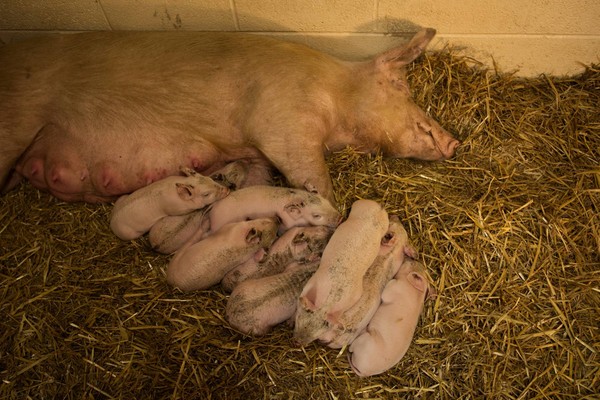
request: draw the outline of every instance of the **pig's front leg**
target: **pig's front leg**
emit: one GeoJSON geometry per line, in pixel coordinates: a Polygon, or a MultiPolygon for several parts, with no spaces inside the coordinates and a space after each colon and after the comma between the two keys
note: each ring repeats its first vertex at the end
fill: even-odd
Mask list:
{"type": "MultiPolygon", "coordinates": [[[[336,204],[328,168],[325,161],[322,148],[320,144],[316,144],[306,143],[301,140],[294,140],[295,137],[280,146],[276,143],[263,146],[263,151],[274,165],[286,178],[292,187],[305,189],[307,184],[314,186],[317,192],[331,202],[332,206],[336,204]]],[[[287,135],[285,139],[290,139],[287,135]]]]}

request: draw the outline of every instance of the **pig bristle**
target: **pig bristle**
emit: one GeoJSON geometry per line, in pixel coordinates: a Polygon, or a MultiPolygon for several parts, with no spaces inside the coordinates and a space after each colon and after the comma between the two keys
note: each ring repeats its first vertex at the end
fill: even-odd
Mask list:
{"type": "Polygon", "coordinates": [[[353,399],[357,398],[494,399],[596,398],[600,384],[599,330],[600,288],[600,65],[590,65],[582,75],[562,77],[542,76],[530,79],[484,70],[479,63],[450,48],[423,56],[408,69],[414,100],[463,143],[452,160],[436,163],[384,159],[380,154],[366,155],[348,149],[332,154],[328,161],[338,203],[345,215],[356,198],[376,200],[400,219],[417,249],[438,294],[426,304],[411,346],[402,360],[387,372],[370,378],[358,378],[352,371],[344,352],[314,342],[302,347],[295,346],[291,328],[282,323],[260,338],[245,336],[229,326],[223,314],[228,297],[218,285],[208,290],[184,293],[167,286],[164,271],[170,257],[152,251],[145,236],[127,243],[114,237],[108,225],[111,205],[66,204],[25,184],[0,198],[0,398],[13,399],[353,399]]]}

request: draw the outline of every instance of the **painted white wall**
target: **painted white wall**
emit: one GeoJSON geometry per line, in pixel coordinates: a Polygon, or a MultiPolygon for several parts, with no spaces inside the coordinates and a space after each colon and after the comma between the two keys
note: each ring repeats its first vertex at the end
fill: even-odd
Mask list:
{"type": "Polygon", "coordinates": [[[199,30],[264,32],[303,42],[339,56],[350,59],[365,58],[390,47],[407,37],[419,26],[435,27],[439,32],[431,48],[440,48],[446,45],[459,46],[469,55],[489,65],[495,61],[502,71],[517,71],[520,76],[534,76],[542,73],[558,75],[578,73],[583,70],[582,64],[600,63],[600,0],[313,0],[0,0],[0,39],[7,42],[31,35],[44,33],[95,30],[199,30]]]}

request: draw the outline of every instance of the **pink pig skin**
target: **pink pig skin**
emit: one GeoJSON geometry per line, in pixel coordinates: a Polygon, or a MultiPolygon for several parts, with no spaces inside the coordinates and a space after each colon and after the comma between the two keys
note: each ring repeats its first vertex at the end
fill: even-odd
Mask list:
{"type": "Polygon", "coordinates": [[[275,220],[271,218],[264,218],[253,220],[230,223],[224,226],[217,232],[196,243],[188,244],[175,253],[167,268],[167,282],[183,291],[206,289],[218,283],[226,273],[253,256],[259,249],[269,247],[276,238],[278,226],[275,220]]]}
{"type": "Polygon", "coordinates": [[[167,216],[162,218],[153,225],[149,231],[148,238],[153,250],[165,254],[171,254],[183,247],[195,235],[200,236],[199,239],[209,230],[209,221],[207,215],[208,209],[206,207],[181,216],[167,216]]]}
{"type": "Polygon", "coordinates": [[[217,231],[226,223],[245,220],[249,218],[278,217],[281,221],[282,229],[286,230],[294,226],[323,225],[334,228],[339,224],[341,216],[329,201],[319,195],[304,190],[270,186],[256,185],[235,191],[221,201],[214,204],[209,212],[210,226],[211,232],[217,231]]]}
{"type": "Polygon", "coordinates": [[[354,305],[361,297],[363,290],[363,276],[378,255],[381,241],[388,229],[389,222],[387,213],[378,203],[370,200],[358,200],[353,203],[349,216],[334,232],[323,253],[320,267],[307,283],[300,296],[300,305],[296,317],[295,337],[300,343],[305,344],[321,336],[329,324],[336,324],[342,313],[354,305]]]}
{"type": "Polygon", "coordinates": [[[361,297],[352,307],[341,314],[337,324],[333,325],[330,330],[318,339],[332,348],[340,348],[351,343],[366,327],[380,305],[382,292],[387,283],[394,277],[407,256],[417,258],[417,252],[411,245],[406,231],[400,222],[397,216],[391,216],[388,231],[382,240],[378,256],[363,277],[363,292],[361,297]]]}
{"type": "Polygon", "coordinates": [[[235,287],[229,299],[226,310],[226,315],[229,322],[233,327],[246,334],[263,335],[270,331],[272,327],[291,318],[296,311],[298,296],[304,284],[318,267],[318,262],[306,263],[293,262],[281,273],[262,278],[245,280],[235,287]]]}
{"type": "Polygon", "coordinates": [[[0,189],[9,190],[22,178],[66,201],[109,201],[169,175],[176,175],[181,164],[208,175],[232,160],[247,160],[253,171],[273,168],[279,170],[293,187],[302,187],[306,181],[311,181],[323,196],[333,202],[333,189],[324,154],[351,146],[363,152],[381,151],[385,156],[431,160],[445,159],[452,156],[459,142],[412,101],[405,68],[422,53],[436,33],[434,29],[422,29],[409,41],[365,61],[350,62],[338,59],[300,44],[278,40],[264,35],[218,32],[152,32],[110,31],[40,37],[0,46],[0,189]]]}
{"type": "Polygon", "coordinates": [[[407,259],[402,265],[394,278],[385,286],[381,297],[382,303],[376,311],[364,332],[359,335],[352,343],[349,348],[349,361],[353,370],[357,375],[365,377],[380,374],[397,364],[407,351],[412,340],[428,291],[429,286],[423,265],[415,260],[407,259]]]}
{"type": "Polygon", "coordinates": [[[132,240],[146,233],[157,221],[166,216],[175,215],[182,215],[206,206],[228,195],[229,189],[190,169],[184,169],[185,177],[179,176],[169,177],[153,183],[130,194],[120,197],[116,202],[111,214],[110,226],[113,232],[120,238],[124,240],[132,240]]]}
{"type": "Polygon", "coordinates": [[[221,283],[224,289],[230,292],[238,284],[248,279],[255,279],[280,273],[285,269],[287,265],[294,261],[301,262],[308,262],[318,260],[332,233],[330,228],[323,226],[310,226],[308,227],[295,227],[288,230],[274,242],[263,257],[255,257],[226,274],[221,283]]]}
{"type": "MultiPolygon", "coordinates": [[[[200,210],[195,210],[190,213],[183,215],[166,216],[160,219],[157,223],[153,225],[149,232],[149,240],[151,245],[154,250],[164,254],[171,254],[180,248],[197,233],[199,240],[209,229],[209,221],[206,215],[209,210],[205,207],[200,210]],[[197,232],[201,230],[202,234],[197,232]]],[[[231,190],[239,189],[246,182],[248,175],[248,166],[246,162],[240,161],[231,162],[221,169],[212,174],[210,178],[231,190]]]]}

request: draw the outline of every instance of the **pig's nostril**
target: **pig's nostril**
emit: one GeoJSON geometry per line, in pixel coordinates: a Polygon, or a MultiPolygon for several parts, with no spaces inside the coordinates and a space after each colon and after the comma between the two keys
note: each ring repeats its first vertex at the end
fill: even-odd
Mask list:
{"type": "Polygon", "coordinates": [[[451,156],[454,152],[456,149],[461,143],[461,142],[457,140],[453,140],[449,145],[448,150],[451,156]]]}

